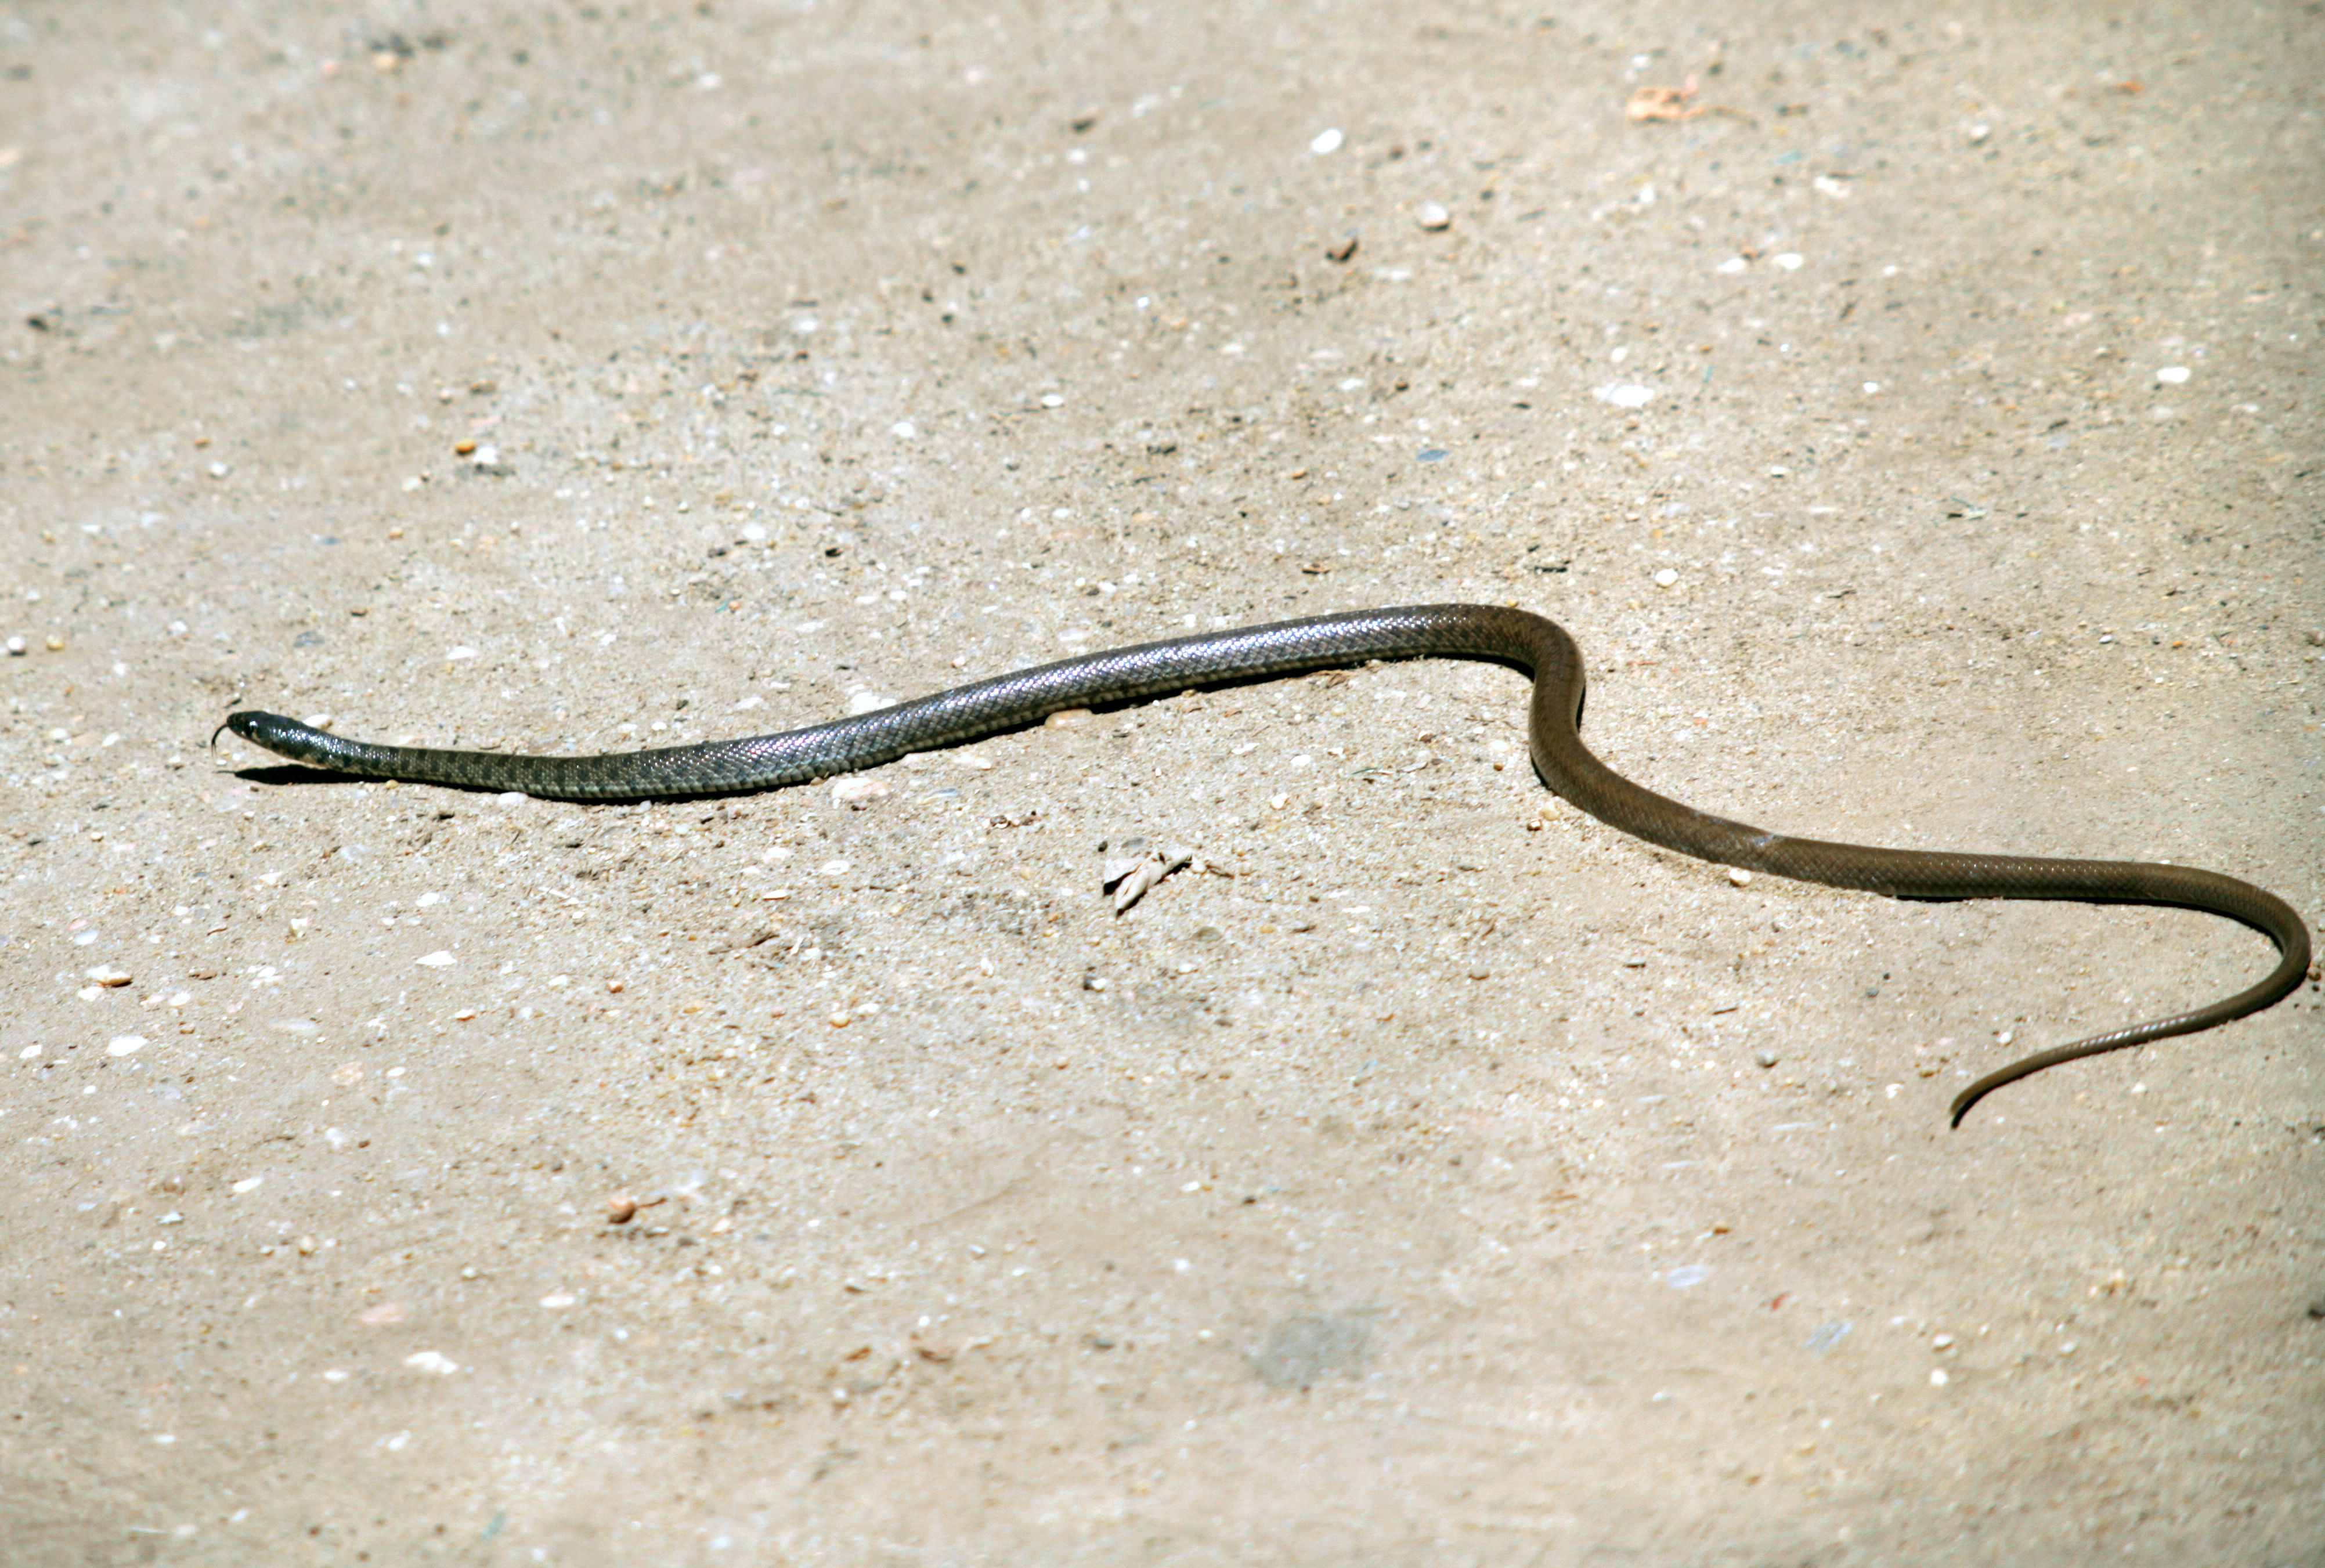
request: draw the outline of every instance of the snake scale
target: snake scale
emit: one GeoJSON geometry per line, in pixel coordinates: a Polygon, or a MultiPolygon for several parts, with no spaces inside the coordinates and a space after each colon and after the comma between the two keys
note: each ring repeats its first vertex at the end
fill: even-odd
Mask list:
{"type": "Polygon", "coordinates": [[[1531,755],[1539,777],[1558,795],[1619,830],[1701,860],[1820,885],[1914,900],[2031,899],[2178,906],[2229,917],[2269,937],[2281,957],[2265,979],[2227,998],[2032,1054],[1973,1082],[1952,1102],[1951,1125],[1992,1090],[2061,1062],[2210,1028],[2272,1006],[2299,985],[2309,965],[2310,934],[2299,914],[2273,894],[2229,876],[2176,865],[1896,849],[1792,837],[1707,814],[1617,775],[1586,747],[1579,732],[1586,686],[1583,661],[1571,637],[1553,621],[1520,609],[1464,603],[1360,610],[1153,642],[1024,669],[855,717],[780,734],[586,757],[497,754],[376,745],[343,738],[257,710],[233,712],[221,727],[291,760],[338,773],[579,801],[662,799],[764,790],[857,771],[1035,723],[1056,712],[1373,660],[1443,657],[1496,663],[1532,673],[1531,755]]]}

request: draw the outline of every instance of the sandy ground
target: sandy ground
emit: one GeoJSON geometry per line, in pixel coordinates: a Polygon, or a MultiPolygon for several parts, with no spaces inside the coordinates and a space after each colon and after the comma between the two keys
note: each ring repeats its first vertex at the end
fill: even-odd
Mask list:
{"type": "Polygon", "coordinates": [[[2086,7],[1323,5],[14,5],[0,21],[0,412],[6,709],[0,1557],[14,1565],[114,1563],[2325,1563],[2325,1098],[2318,988],[2218,1033],[2054,1071],[1945,1128],[1961,1081],[2029,1049],[2227,993],[2264,970],[2266,944],[2223,920],[2140,909],[1923,905],[1725,876],[1551,804],[1523,760],[1523,681],[1495,668],[1403,664],[1156,703],[882,770],[878,791],[596,810],[302,775],[210,730],[245,704],[436,744],[589,750],[782,728],[1082,648],[1346,607],[1477,598],[1554,615],[1589,653],[1592,743],[1653,788],[1783,831],[1904,845],[2168,858],[2242,874],[2320,911],[2320,55],[2315,5],[2086,7]],[[1137,835],[1201,852],[1126,917],[1100,897],[1101,843],[1137,835]],[[1634,88],[1692,85],[1659,122],[1626,119],[1634,88]]]}

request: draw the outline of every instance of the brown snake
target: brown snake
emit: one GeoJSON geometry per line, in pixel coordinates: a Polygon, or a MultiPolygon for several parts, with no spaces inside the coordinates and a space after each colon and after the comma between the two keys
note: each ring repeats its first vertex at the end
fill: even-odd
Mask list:
{"type": "Polygon", "coordinates": [[[2309,964],[2310,932],[2289,905],[2259,887],[2218,873],[2174,865],[1896,849],[1790,837],[1701,812],[1616,775],[1589,751],[1578,734],[1586,686],[1582,658],[1568,633],[1549,619],[1513,608],[1448,604],[1349,612],[1140,645],[1012,673],[876,711],[783,734],[627,753],[562,757],[387,747],[342,738],[281,716],[250,710],[230,714],[223,728],[297,762],[343,773],[575,800],[653,799],[761,790],[844,774],[1037,722],[1058,711],[1372,660],[1446,656],[1504,663],[1533,673],[1530,749],[1538,775],[1556,793],[1616,829],[1690,857],[1789,878],[1913,900],[2006,898],[2174,905],[2224,915],[2267,935],[2281,955],[2271,973],[2248,988],[2200,1007],[2115,1029],[2028,1056],[1973,1082],[1952,1102],[1952,1126],[1989,1090],[2060,1062],[2210,1028],[2274,1005],[2299,984],[2309,964]]]}

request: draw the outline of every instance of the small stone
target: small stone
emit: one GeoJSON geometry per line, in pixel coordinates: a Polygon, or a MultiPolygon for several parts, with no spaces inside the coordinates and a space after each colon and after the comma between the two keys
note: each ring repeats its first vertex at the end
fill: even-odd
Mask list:
{"type": "Polygon", "coordinates": [[[47,650],[53,653],[62,651],[66,645],[61,636],[51,635],[45,638],[44,645],[47,650]]]}
{"type": "Polygon", "coordinates": [[[607,1222],[617,1227],[628,1223],[637,1213],[639,1206],[635,1199],[626,1194],[619,1194],[607,1200],[607,1222]]]}
{"type": "Polygon", "coordinates": [[[1443,205],[1435,201],[1423,201],[1414,209],[1416,221],[1422,229],[1430,231],[1440,231],[1449,227],[1452,220],[1450,213],[1443,205]]]}
{"type": "Polygon", "coordinates": [[[2189,367],[2182,366],[2170,366],[2158,368],[2155,373],[2155,378],[2158,382],[2169,385],[2180,385],[2188,381],[2191,375],[2189,367]]]}
{"type": "Polygon", "coordinates": [[[1752,879],[1752,873],[1748,870],[1739,868],[1729,868],[1727,873],[1728,878],[1733,886],[1740,887],[1748,886],[1752,879]]]}
{"type": "Polygon", "coordinates": [[[1754,1052],[1754,1061],[1762,1069],[1772,1069],[1777,1064],[1778,1057],[1774,1052],[1765,1047],[1754,1052]]]}
{"type": "Polygon", "coordinates": [[[1669,588],[1674,586],[1678,580],[1678,573],[1674,569],[1665,568],[1656,571],[1652,579],[1657,587],[1669,588]]]}
{"type": "Polygon", "coordinates": [[[449,951],[440,950],[418,959],[414,961],[421,966],[440,969],[451,967],[457,960],[449,951]]]}
{"type": "Polygon", "coordinates": [[[1952,1334],[1941,1333],[1933,1337],[1931,1342],[1933,1349],[1941,1351],[1950,1349],[1956,1342],[1952,1334]]]}
{"type": "Polygon", "coordinates": [[[25,637],[21,633],[9,636],[5,644],[6,653],[11,656],[22,656],[26,653],[28,645],[25,637]]]}
{"type": "Polygon", "coordinates": [[[1943,1368],[1931,1369],[1929,1377],[1931,1387],[1943,1387],[1949,1382],[1949,1375],[1943,1368]]]}
{"type": "Polygon", "coordinates": [[[1311,153],[1320,156],[1328,155],[1338,150],[1344,144],[1344,135],[1338,128],[1329,128],[1316,135],[1310,144],[1311,153]]]}
{"type": "Polygon", "coordinates": [[[440,1352],[433,1350],[422,1350],[404,1358],[403,1365],[421,1371],[448,1376],[459,1370],[458,1364],[440,1352]]]}
{"type": "Polygon", "coordinates": [[[108,1056],[122,1057],[134,1053],[147,1044],[145,1037],[132,1035],[116,1037],[108,1044],[107,1049],[108,1056]]]}
{"type": "Polygon", "coordinates": [[[1795,253],[1783,253],[1771,257],[1772,264],[1785,271],[1796,271],[1803,264],[1803,257],[1795,253]]]}
{"type": "Polygon", "coordinates": [[[104,988],[115,988],[125,987],[132,983],[133,976],[128,972],[111,966],[97,966],[86,971],[87,978],[104,988]]]}

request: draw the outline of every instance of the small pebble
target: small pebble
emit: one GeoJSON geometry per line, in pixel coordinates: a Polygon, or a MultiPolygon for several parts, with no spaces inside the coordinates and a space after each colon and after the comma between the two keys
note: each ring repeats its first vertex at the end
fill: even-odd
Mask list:
{"type": "Polygon", "coordinates": [[[452,966],[457,960],[449,951],[440,950],[415,960],[420,966],[440,969],[452,966]]]}
{"type": "Polygon", "coordinates": [[[1954,1337],[1947,1333],[1941,1333],[1933,1337],[1931,1342],[1933,1349],[1941,1351],[1951,1348],[1956,1342],[1954,1337]]]}
{"type": "Polygon", "coordinates": [[[1772,1069],[1777,1064],[1778,1059],[1777,1054],[1772,1050],[1763,1048],[1755,1052],[1754,1060],[1757,1065],[1764,1069],[1772,1069]]]}
{"type": "Polygon", "coordinates": [[[1750,885],[1753,875],[1750,871],[1740,868],[1729,868],[1727,873],[1728,878],[1733,886],[1740,887],[1750,885]]]}
{"type": "Polygon", "coordinates": [[[1803,264],[1803,258],[1796,253],[1783,253],[1771,257],[1772,264],[1781,269],[1788,271],[1798,270],[1803,264]]]}
{"type": "Polygon", "coordinates": [[[458,1364],[440,1352],[433,1350],[422,1350],[404,1358],[403,1364],[421,1371],[448,1375],[459,1371],[458,1364]]]}
{"type": "Polygon", "coordinates": [[[1730,257],[1721,262],[1714,269],[1717,273],[1732,275],[1743,273],[1747,269],[1748,264],[1745,258],[1739,255],[1730,257]]]}
{"type": "Polygon", "coordinates": [[[110,1042],[107,1049],[108,1055],[116,1057],[126,1056],[141,1049],[147,1042],[144,1037],[132,1035],[116,1037],[110,1042]]]}
{"type": "Polygon", "coordinates": [[[1449,211],[1442,204],[1433,201],[1424,201],[1414,209],[1416,220],[1422,229],[1431,231],[1440,231],[1449,227],[1452,220],[1449,211]]]}
{"type": "Polygon", "coordinates": [[[108,988],[125,987],[132,983],[133,976],[128,972],[111,966],[99,966],[86,970],[87,978],[102,987],[108,988]]]}
{"type": "Polygon", "coordinates": [[[1654,396],[1652,389],[1640,385],[1617,383],[1600,388],[1595,394],[1598,400],[1616,407],[1633,409],[1644,407],[1654,396]]]}
{"type": "Polygon", "coordinates": [[[1678,580],[1678,573],[1674,569],[1664,568],[1659,570],[1653,574],[1653,580],[1659,587],[1668,588],[1675,585],[1678,580]]]}
{"type": "Polygon", "coordinates": [[[635,1199],[623,1193],[608,1199],[606,1205],[608,1223],[617,1226],[628,1223],[636,1214],[639,1207],[635,1199]]]}
{"type": "Polygon", "coordinates": [[[1949,1382],[1949,1376],[1944,1369],[1931,1369],[1930,1375],[1930,1382],[1932,1387],[1943,1387],[1949,1382]]]}
{"type": "Polygon", "coordinates": [[[2155,379],[2159,382],[2169,385],[2178,385],[2185,383],[2191,377],[2190,368],[2181,365],[2159,367],[2155,373],[2155,379]]]}
{"type": "Polygon", "coordinates": [[[1328,155],[1338,150],[1344,144],[1344,135],[1338,128],[1329,128],[1316,135],[1310,144],[1310,151],[1318,156],[1328,155]]]}
{"type": "Polygon", "coordinates": [[[22,634],[9,636],[5,644],[6,653],[12,656],[23,656],[27,650],[27,640],[22,634]]]}

